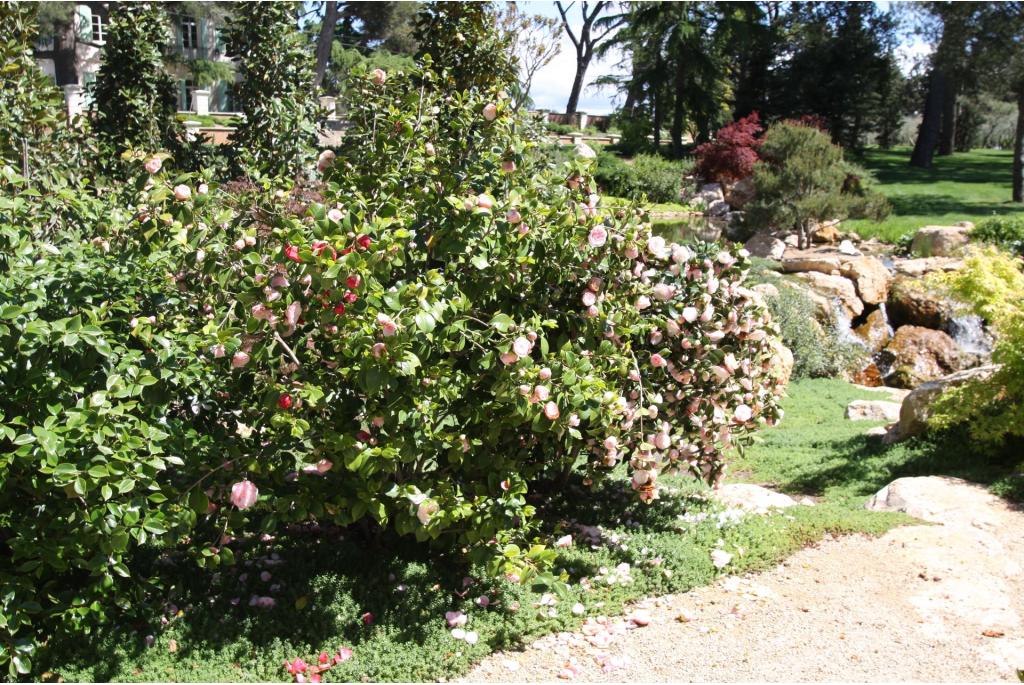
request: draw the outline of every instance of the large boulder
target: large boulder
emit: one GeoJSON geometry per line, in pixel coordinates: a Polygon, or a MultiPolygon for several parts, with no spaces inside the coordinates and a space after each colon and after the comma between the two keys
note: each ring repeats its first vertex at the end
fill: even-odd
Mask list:
{"type": "Polygon", "coordinates": [[[956,478],[937,476],[899,478],[890,483],[873,496],[866,504],[866,509],[878,511],[900,512],[929,522],[983,529],[992,528],[990,512],[994,507],[1003,508],[997,497],[981,486],[956,478]]]}
{"type": "Polygon", "coordinates": [[[787,247],[785,243],[781,240],[769,233],[757,233],[746,242],[744,246],[752,256],[780,261],[787,247]]]}
{"type": "Polygon", "coordinates": [[[877,352],[884,348],[892,336],[892,331],[886,318],[885,312],[880,308],[870,312],[863,323],[853,329],[854,333],[863,340],[867,348],[873,353],[877,352]]]}
{"type": "Polygon", "coordinates": [[[815,272],[831,275],[840,275],[851,280],[855,286],[857,295],[864,303],[875,304],[885,302],[888,296],[891,276],[888,270],[879,259],[868,256],[853,256],[838,254],[803,253],[787,257],[782,262],[783,270],[790,273],[815,272]]]}
{"type": "Polygon", "coordinates": [[[913,388],[921,384],[938,379],[946,375],[964,368],[968,361],[953,339],[944,332],[917,326],[903,326],[897,329],[893,338],[884,350],[891,358],[890,373],[887,378],[889,384],[896,387],[913,388]]]}
{"type": "Polygon", "coordinates": [[[575,156],[585,159],[595,159],[597,155],[596,151],[584,142],[580,141],[574,144],[574,152],[575,156]]]}
{"type": "Polygon", "coordinates": [[[771,373],[780,380],[782,385],[787,385],[791,377],[795,362],[792,351],[776,338],[772,344],[774,353],[772,360],[772,366],[771,373]]]}
{"type": "Polygon", "coordinates": [[[988,365],[956,372],[917,386],[904,399],[900,410],[899,422],[894,434],[900,439],[910,437],[925,432],[932,404],[945,390],[971,382],[987,379],[999,369],[999,365],[988,365]]]}
{"type": "Polygon", "coordinates": [[[852,281],[841,276],[829,275],[815,271],[797,273],[797,277],[804,281],[814,290],[830,300],[838,300],[847,317],[851,319],[860,315],[864,310],[864,304],[857,296],[856,289],[852,281]]]}
{"type": "Polygon", "coordinates": [[[715,493],[715,498],[725,506],[742,509],[751,513],[764,514],[768,513],[773,509],[779,509],[791,507],[797,504],[792,498],[785,494],[773,491],[758,485],[738,483],[729,483],[721,486],[715,493]]]}
{"type": "Polygon", "coordinates": [[[891,324],[896,327],[907,325],[945,330],[955,314],[956,304],[943,294],[927,284],[924,279],[900,276],[895,279],[889,292],[887,311],[891,324]]]}
{"type": "Polygon", "coordinates": [[[826,243],[833,244],[840,241],[842,236],[838,228],[839,220],[831,220],[819,224],[811,229],[810,236],[813,242],[818,243],[826,243]]]}
{"type": "Polygon", "coordinates": [[[879,400],[852,400],[846,408],[846,418],[855,421],[884,421],[890,423],[899,421],[901,403],[879,400]]]}
{"type": "Polygon", "coordinates": [[[962,268],[964,260],[950,257],[928,257],[930,258],[899,259],[893,260],[893,269],[897,274],[917,278],[936,271],[950,271],[962,268]]]}
{"type": "Polygon", "coordinates": [[[925,226],[917,231],[913,239],[911,249],[914,254],[923,257],[946,257],[955,255],[960,253],[968,242],[969,229],[962,226],[925,226]]]}
{"type": "Polygon", "coordinates": [[[734,210],[741,210],[756,197],[756,191],[752,176],[740,180],[723,188],[723,193],[724,199],[734,210]]]}

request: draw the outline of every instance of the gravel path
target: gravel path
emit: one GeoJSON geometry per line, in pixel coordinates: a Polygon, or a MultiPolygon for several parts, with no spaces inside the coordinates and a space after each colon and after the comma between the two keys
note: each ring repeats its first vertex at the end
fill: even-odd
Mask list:
{"type": "Polygon", "coordinates": [[[744,577],[727,577],[712,586],[679,595],[640,601],[631,614],[647,627],[619,619],[587,625],[581,633],[553,635],[539,640],[525,651],[493,654],[465,677],[470,681],[550,681],[562,678],[586,681],[1018,681],[1017,669],[1024,669],[1024,515],[974,485],[938,478],[957,496],[936,506],[901,507],[913,515],[942,524],[901,527],[875,539],[857,536],[823,540],[818,546],[801,551],[771,571],[744,577]]]}

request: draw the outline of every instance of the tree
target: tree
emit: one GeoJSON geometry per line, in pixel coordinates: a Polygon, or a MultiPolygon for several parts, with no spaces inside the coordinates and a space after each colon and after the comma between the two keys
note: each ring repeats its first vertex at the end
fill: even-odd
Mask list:
{"type": "Polygon", "coordinates": [[[235,13],[226,29],[227,53],[237,60],[240,79],[235,94],[245,118],[232,136],[232,151],[237,168],[258,171],[267,175],[296,176],[303,172],[312,158],[317,142],[317,122],[320,114],[311,61],[296,26],[297,2],[240,2],[235,5],[235,13]]]}
{"type": "Polygon", "coordinates": [[[758,151],[762,161],[755,166],[753,178],[756,191],[755,199],[746,206],[746,220],[750,226],[759,228],[772,226],[796,231],[801,249],[809,246],[812,227],[821,221],[859,215],[883,216],[889,211],[883,197],[866,188],[864,183],[867,173],[844,160],[842,149],[833,143],[826,134],[813,127],[782,121],[770,127],[758,151]]]}
{"type": "Polygon", "coordinates": [[[533,80],[537,72],[551,61],[560,51],[559,35],[561,30],[558,20],[537,15],[529,15],[519,9],[515,2],[506,4],[499,16],[499,29],[511,37],[513,53],[517,56],[520,67],[519,92],[515,95],[514,102],[517,109],[528,101],[533,80]]]}
{"type": "Polygon", "coordinates": [[[331,55],[334,38],[333,38],[339,14],[339,8],[337,0],[329,0],[324,4],[325,12],[321,25],[316,45],[315,77],[314,82],[316,86],[322,86],[329,59],[331,55]]]}
{"type": "Polygon", "coordinates": [[[159,150],[180,151],[183,130],[176,118],[177,105],[176,90],[172,79],[165,69],[163,49],[169,41],[168,23],[163,7],[155,3],[121,3],[113,8],[107,33],[103,61],[96,79],[92,108],[93,125],[107,159],[102,162],[106,167],[115,164],[109,154],[119,155],[129,149],[147,152],[159,150]]]}
{"type": "Polygon", "coordinates": [[[497,15],[490,3],[462,2],[430,2],[423,5],[416,21],[415,37],[419,44],[418,61],[429,54],[435,68],[441,73],[442,85],[458,91],[487,88],[496,84],[503,84],[507,87],[518,82],[518,62],[512,51],[513,37],[497,29],[497,15]]]}
{"type": "Polygon", "coordinates": [[[568,14],[575,2],[571,2],[565,7],[559,0],[555,3],[562,18],[562,26],[576,49],[576,71],[565,113],[570,116],[576,113],[579,99],[584,84],[585,76],[596,50],[609,35],[619,27],[624,19],[623,15],[603,17],[603,21],[599,20],[603,11],[607,10],[611,3],[606,1],[598,1],[592,5],[584,0],[581,4],[582,24],[579,29],[579,36],[575,33],[569,23],[568,14]]]}

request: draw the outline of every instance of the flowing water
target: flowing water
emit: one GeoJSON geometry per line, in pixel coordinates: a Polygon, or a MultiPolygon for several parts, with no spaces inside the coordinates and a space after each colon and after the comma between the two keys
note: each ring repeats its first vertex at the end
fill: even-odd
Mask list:
{"type": "Polygon", "coordinates": [[[993,341],[991,335],[985,330],[983,320],[979,316],[971,314],[954,316],[950,321],[947,332],[964,352],[977,355],[986,356],[991,354],[993,341]]]}

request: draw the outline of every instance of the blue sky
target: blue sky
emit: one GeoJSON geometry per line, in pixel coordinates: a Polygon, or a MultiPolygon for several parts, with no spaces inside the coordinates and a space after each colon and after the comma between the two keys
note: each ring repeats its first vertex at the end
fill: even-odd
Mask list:
{"type": "MultiPolygon", "coordinates": [[[[561,35],[561,50],[554,60],[535,75],[531,93],[536,107],[563,112],[575,74],[575,48],[563,31],[561,35]]],[[[599,89],[589,87],[595,79],[606,74],[620,74],[623,70],[617,66],[622,56],[616,50],[605,59],[594,58],[587,71],[586,83],[577,109],[593,114],[610,113],[616,106],[614,88],[599,89]]],[[[930,47],[917,37],[900,46],[898,52],[906,72],[916,58],[930,51],[930,47]]],[[[560,18],[554,1],[534,1],[518,2],[521,10],[530,14],[539,14],[547,17],[560,18]]],[[[576,30],[581,23],[579,2],[569,9],[570,25],[576,30]]],[[[889,2],[877,2],[881,9],[888,9],[889,2]]]]}

